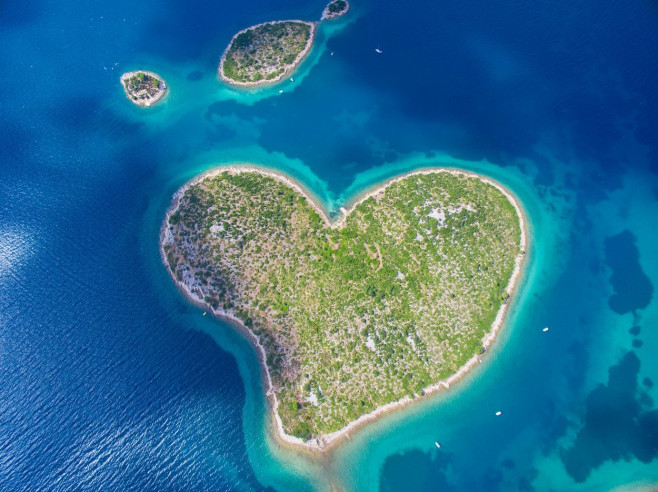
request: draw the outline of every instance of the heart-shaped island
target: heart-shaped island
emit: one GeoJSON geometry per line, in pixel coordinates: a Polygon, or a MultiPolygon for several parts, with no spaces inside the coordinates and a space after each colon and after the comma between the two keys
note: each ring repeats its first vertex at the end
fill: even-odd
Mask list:
{"type": "Polygon", "coordinates": [[[501,323],[526,247],[522,214],[514,198],[499,185],[486,178],[453,170],[420,171],[390,181],[360,199],[335,223],[297,184],[282,176],[251,168],[222,168],[188,183],[176,194],[163,226],[161,243],[164,262],[180,287],[193,299],[211,308],[215,314],[236,319],[259,348],[266,375],[270,404],[283,437],[295,436],[322,448],[345,430],[385,409],[444,386],[471,367],[491,341],[501,323]]]}

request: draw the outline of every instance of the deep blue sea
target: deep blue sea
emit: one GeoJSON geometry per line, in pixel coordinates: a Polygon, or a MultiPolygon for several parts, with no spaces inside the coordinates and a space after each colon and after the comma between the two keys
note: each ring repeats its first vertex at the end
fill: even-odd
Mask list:
{"type": "Polygon", "coordinates": [[[658,484],[658,4],[655,0],[391,1],[353,0],[352,11],[343,19],[322,25],[313,52],[293,78],[278,87],[252,91],[232,90],[216,80],[220,55],[235,31],[262,21],[295,18],[318,20],[323,0],[214,0],[128,1],[34,0],[0,2],[0,490],[257,490],[508,491],[598,491],[658,484]],[[396,174],[420,167],[449,166],[480,172],[500,181],[520,197],[531,224],[531,244],[523,287],[515,294],[508,323],[481,366],[455,387],[363,429],[328,459],[314,462],[277,447],[267,433],[263,390],[253,349],[227,325],[188,303],[173,285],[158,256],[158,230],[173,193],[195,175],[216,165],[247,161],[289,173],[310,187],[331,211],[362,190],[396,174]],[[145,68],[160,73],[172,88],[166,103],[142,110],[125,99],[119,80],[122,71],[145,68]]]}

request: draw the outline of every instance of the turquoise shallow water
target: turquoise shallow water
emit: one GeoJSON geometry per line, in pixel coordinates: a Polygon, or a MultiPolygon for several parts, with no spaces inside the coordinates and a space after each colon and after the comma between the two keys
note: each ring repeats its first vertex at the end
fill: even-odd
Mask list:
{"type": "Polygon", "coordinates": [[[654,1],[625,1],[603,5],[592,1],[489,4],[474,2],[356,2],[345,20],[321,27],[316,47],[294,78],[279,87],[247,92],[226,88],[215,79],[216,63],[233,32],[268,19],[318,19],[323,4],[291,0],[229,4],[205,1],[169,3],[36,2],[0,5],[0,110],[3,116],[0,137],[0,489],[87,489],[312,490],[338,486],[350,490],[609,490],[624,484],[658,482],[658,414],[656,408],[658,333],[658,231],[658,102],[657,87],[658,13],[654,1]],[[221,321],[209,319],[183,299],[170,280],[158,256],[158,230],[173,193],[188,179],[219,164],[249,162],[290,174],[307,186],[330,211],[389,176],[423,167],[450,166],[482,173],[502,182],[521,199],[531,224],[531,247],[524,285],[515,297],[508,323],[482,364],[454,388],[368,426],[326,460],[315,462],[278,448],[267,435],[264,400],[255,356],[250,346],[221,321]],[[125,100],[119,81],[121,71],[144,67],[162,74],[172,89],[166,103],[145,111],[125,100]]]}

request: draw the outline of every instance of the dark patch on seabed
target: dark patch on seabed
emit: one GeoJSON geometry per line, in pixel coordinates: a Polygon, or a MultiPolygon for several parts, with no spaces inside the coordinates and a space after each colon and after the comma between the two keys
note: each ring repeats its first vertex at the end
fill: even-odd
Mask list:
{"type": "Polygon", "coordinates": [[[389,492],[423,490],[431,490],[450,491],[457,490],[447,479],[446,472],[450,465],[452,460],[450,455],[439,451],[427,453],[417,449],[389,456],[384,463],[380,477],[380,492],[389,492]],[[408,472],[413,469],[413,473],[408,472]]]}
{"type": "Polygon", "coordinates": [[[633,351],[628,351],[617,364],[609,368],[608,384],[601,384],[590,392],[586,400],[586,410],[583,424],[572,446],[560,451],[561,458],[568,473],[577,482],[584,482],[592,471],[607,461],[615,461],[636,459],[644,463],[649,463],[658,457],[658,410],[648,408],[653,406],[653,402],[647,393],[638,390],[638,375],[641,361],[633,351]]]}
{"type": "Polygon", "coordinates": [[[186,79],[192,81],[198,81],[202,79],[204,75],[203,72],[196,70],[198,71],[193,71],[187,74],[186,79]]]}
{"type": "Polygon", "coordinates": [[[380,477],[380,492],[435,491],[446,492],[464,490],[482,490],[487,492],[509,490],[534,491],[532,484],[538,472],[534,469],[530,469],[524,474],[520,474],[515,461],[510,458],[505,458],[496,466],[488,469],[482,476],[475,475],[471,477],[459,477],[460,484],[456,485],[449,480],[453,459],[453,455],[441,451],[433,450],[429,452],[424,452],[418,449],[412,450],[389,456],[383,465],[380,477]]]}
{"type": "Polygon", "coordinates": [[[643,271],[639,262],[639,253],[634,235],[630,231],[626,230],[619,234],[605,239],[604,246],[606,263],[612,271],[610,281],[615,293],[609,298],[609,307],[618,314],[624,314],[644,308],[650,303],[653,292],[653,286],[649,278],[643,271]]]}

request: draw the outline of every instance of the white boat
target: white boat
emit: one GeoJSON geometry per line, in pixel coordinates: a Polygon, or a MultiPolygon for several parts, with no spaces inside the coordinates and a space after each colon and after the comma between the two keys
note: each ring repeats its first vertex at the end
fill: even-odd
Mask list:
{"type": "Polygon", "coordinates": [[[383,51],[378,47],[379,48],[375,48],[375,51],[379,54],[383,53],[383,51]]]}
{"type": "Polygon", "coordinates": [[[283,93],[283,90],[279,90],[279,93],[283,93]]]}
{"type": "Polygon", "coordinates": [[[294,77],[293,79],[291,76],[290,81],[294,81],[294,77]]]}
{"type": "Polygon", "coordinates": [[[550,328],[546,327],[541,331],[546,332],[550,330],[548,329],[550,328]]]}
{"type": "Polygon", "coordinates": [[[500,416],[502,413],[502,411],[498,411],[494,414],[497,416],[500,416]]]}
{"type": "Polygon", "coordinates": [[[438,442],[435,442],[436,447],[440,449],[441,446],[440,445],[438,442]]]}

